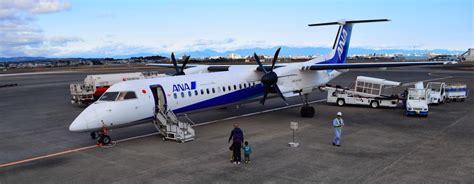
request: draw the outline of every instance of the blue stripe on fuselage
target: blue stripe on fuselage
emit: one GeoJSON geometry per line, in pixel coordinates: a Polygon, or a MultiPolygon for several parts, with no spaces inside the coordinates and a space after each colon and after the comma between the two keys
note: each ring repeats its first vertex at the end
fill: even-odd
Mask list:
{"type": "Polygon", "coordinates": [[[179,113],[201,109],[203,109],[212,107],[217,106],[234,103],[240,101],[253,98],[259,96],[263,95],[264,89],[262,84],[258,84],[254,87],[251,87],[232,92],[227,94],[210,99],[193,104],[173,110],[174,113],[179,113]]]}

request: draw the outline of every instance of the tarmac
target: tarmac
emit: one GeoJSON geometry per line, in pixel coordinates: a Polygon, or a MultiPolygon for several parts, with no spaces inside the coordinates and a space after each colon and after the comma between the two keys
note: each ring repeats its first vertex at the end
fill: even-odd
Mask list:
{"type": "MultiPolygon", "coordinates": [[[[118,142],[114,146],[98,148],[86,133],[70,133],[67,127],[83,108],[69,104],[69,83],[81,81],[87,73],[79,72],[33,75],[0,76],[0,83],[18,83],[16,87],[0,88],[0,183],[177,183],[371,183],[474,183],[474,126],[473,99],[469,98],[464,102],[454,102],[430,107],[428,118],[406,117],[402,108],[386,108],[372,109],[368,107],[354,106],[339,107],[325,102],[325,93],[315,91],[311,97],[316,113],[314,118],[300,118],[299,98],[290,98],[288,107],[278,98],[269,100],[265,106],[255,103],[243,104],[239,108],[231,107],[196,113],[188,115],[196,124],[196,140],[188,143],[178,143],[170,141],[162,141],[150,123],[111,131],[112,138],[118,142]],[[253,149],[250,164],[233,165],[229,161],[231,152],[227,140],[234,124],[239,124],[253,149]],[[342,111],[346,126],[343,128],[342,147],[332,147],[333,130],[330,122],[338,111],[342,111]],[[293,136],[289,126],[292,121],[300,123],[296,135],[296,142],[300,143],[300,147],[294,148],[287,147],[293,136]]],[[[437,67],[414,67],[383,70],[350,70],[329,83],[347,86],[359,75],[382,78],[407,83],[418,81],[441,79],[446,82],[461,82],[474,87],[474,71],[443,70],[437,67]]]]}

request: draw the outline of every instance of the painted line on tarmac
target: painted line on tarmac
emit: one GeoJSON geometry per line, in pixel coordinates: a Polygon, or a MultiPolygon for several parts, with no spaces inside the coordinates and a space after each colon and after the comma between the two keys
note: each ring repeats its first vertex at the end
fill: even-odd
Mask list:
{"type": "MultiPolygon", "coordinates": [[[[3,168],[8,167],[39,160],[52,157],[80,151],[99,147],[96,145],[92,145],[90,146],[89,146],[73,149],[55,153],[50,154],[31,158],[12,162],[3,164],[0,165],[0,168],[3,168]]],[[[240,118],[245,117],[271,112],[288,109],[291,108],[304,105],[302,103],[281,107],[265,110],[257,112],[250,113],[237,116],[230,117],[222,119],[210,121],[193,125],[193,127],[201,126],[219,122],[231,120],[240,118]]],[[[117,143],[129,141],[133,140],[147,137],[159,134],[158,132],[154,132],[154,133],[147,134],[123,139],[115,141],[117,143]]],[[[318,103],[326,100],[327,99],[322,99],[320,100],[319,100],[308,102],[309,104],[318,103]]]]}
{"type": "Polygon", "coordinates": [[[56,156],[57,156],[69,153],[76,152],[92,148],[97,147],[97,145],[91,145],[93,146],[89,146],[73,149],[64,151],[50,154],[36,157],[31,158],[23,160],[12,162],[0,165],[0,168],[2,168],[6,167],[20,164],[29,162],[34,161],[51,157],[56,156]]]}
{"type": "Polygon", "coordinates": [[[0,77],[4,77],[17,76],[36,75],[51,74],[58,74],[69,73],[73,73],[76,71],[48,71],[46,72],[34,72],[18,73],[12,73],[4,74],[0,74],[0,77]]]}

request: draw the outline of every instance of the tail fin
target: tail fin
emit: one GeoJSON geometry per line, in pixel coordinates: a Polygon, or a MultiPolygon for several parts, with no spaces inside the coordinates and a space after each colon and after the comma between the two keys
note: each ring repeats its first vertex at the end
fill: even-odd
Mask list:
{"type": "Polygon", "coordinates": [[[347,21],[343,20],[336,22],[331,22],[314,24],[310,24],[307,26],[316,26],[335,25],[339,25],[339,28],[333,45],[331,53],[332,55],[331,59],[326,61],[320,62],[321,64],[338,63],[346,63],[347,55],[349,49],[349,45],[352,31],[353,24],[358,23],[380,22],[385,21],[390,21],[387,19],[374,19],[370,20],[359,20],[347,21]]]}

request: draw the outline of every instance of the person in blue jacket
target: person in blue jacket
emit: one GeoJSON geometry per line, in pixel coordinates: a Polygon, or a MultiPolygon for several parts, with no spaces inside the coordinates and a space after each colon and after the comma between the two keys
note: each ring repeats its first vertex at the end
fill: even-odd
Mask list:
{"type": "Polygon", "coordinates": [[[335,136],[332,143],[334,147],[335,146],[339,147],[341,146],[340,142],[341,140],[342,128],[344,125],[344,123],[342,117],[342,113],[338,111],[337,116],[332,122],[333,128],[334,128],[335,136]]]}
{"type": "Polygon", "coordinates": [[[241,152],[242,144],[244,141],[244,137],[243,132],[236,123],[234,126],[234,128],[231,132],[228,142],[233,141],[232,145],[233,157],[233,163],[236,164],[240,164],[241,160],[241,152]]]}
{"type": "Polygon", "coordinates": [[[252,153],[252,149],[249,144],[248,141],[245,141],[243,149],[244,151],[244,156],[245,162],[246,164],[250,163],[250,154],[252,153]]]}

